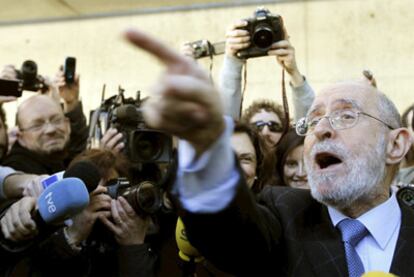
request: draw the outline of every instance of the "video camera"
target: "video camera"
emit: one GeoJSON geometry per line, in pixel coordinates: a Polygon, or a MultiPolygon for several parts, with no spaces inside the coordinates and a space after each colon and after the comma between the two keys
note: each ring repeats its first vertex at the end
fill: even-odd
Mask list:
{"type": "Polygon", "coordinates": [[[258,8],[254,13],[252,18],[245,19],[247,22],[247,26],[239,28],[249,32],[250,36],[250,46],[237,52],[237,57],[243,59],[255,57],[265,56],[273,43],[279,41],[284,40],[286,36],[283,23],[281,16],[277,15],[272,15],[268,9],[262,8],[258,8]]]}
{"type": "Polygon", "coordinates": [[[114,198],[120,196],[124,196],[137,213],[142,216],[152,215],[159,211],[162,206],[162,201],[163,195],[171,181],[171,173],[175,172],[176,158],[172,137],[160,131],[148,128],[143,119],[141,111],[141,106],[142,102],[139,91],[135,99],[129,98],[125,100],[122,89],[120,89],[119,94],[103,101],[99,109],[95,111],[91,118],[91,128],[95,129],[89,133],[96,140],[100,140],[105,132],[110,127],[116,128],[119,132],[123,134],[124,144],[124,152],[131,164],[130,180],[123,178],[114,179],[109,181],[107,185],[109,195],[114,198]]]}

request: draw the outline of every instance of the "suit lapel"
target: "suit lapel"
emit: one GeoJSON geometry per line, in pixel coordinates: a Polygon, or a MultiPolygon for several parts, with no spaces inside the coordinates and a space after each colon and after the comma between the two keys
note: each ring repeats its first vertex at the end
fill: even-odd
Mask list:
{"type": "Polygon", "coordinates": [[[347,276],[348,272],[343,244],[339,233],[332,224],[326,207],[321,208],[320,222],[313,227],[307,235],[307,240],[304,245],[306,255],[312,265],[315,272],[315,276],[347,276]]]}
{"type": "Polygon", "coordinates": [[[411,254],[414,248],[414,210],[403,203],[399,200],[399,206],[400,204],[402,214],[401,225],[400,231],[396,247],[394,254],[390,272],[399,276],[414,276],[414,255],[411,254]]]}

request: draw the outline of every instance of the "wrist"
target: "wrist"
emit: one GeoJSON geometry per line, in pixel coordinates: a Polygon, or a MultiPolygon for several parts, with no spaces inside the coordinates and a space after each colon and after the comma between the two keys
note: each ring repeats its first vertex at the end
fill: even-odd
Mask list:
{"type": "Polygon", "coordinates": [[[15,198],[19,198],[23,196],[23,192],[27,185],[30,180],[36,176],[34,175],[25,174],[19,173],[13,173],[5,178],[4,180],[3,187],[3,193],[5,198],[8,199],[15,198]]]}
{"type": "Polygon", "coordinates": [[[72,229],[70,225],[69,227],[65,227],[63,230],[64,235],[67,242],[72,248],[77,249],[75,248],[80,248],[80,244],[82,240],[76,234],[77,232],[72,229]]]}
{"type": "Polygon", "coordinates": [[[79,102],[79,100],[77,99],[74,100],[69,102],[70,101],[64,101],[64,112],[67,113],[73,111],[78,104],[79,102]]]}
{"type": "Polygon", "coordinates": [[[295,70],[291,75],[290,73],[290,82],[293,87],[299,87],[303,85],[305,80],[303,76],[301,75],[299,71],[295,70]]]}
{"type": "Polygon", "coordinates": [[[198,134],[198,138],[196,141],[190,142],[194,149],[196,153],[196,157],[199,157],[215,143],[224,131],[225,129],[225,123],[223,118],[220,118],[221,120],[217,122],[218,123],[211,126],[209,131],[198,134]]]}

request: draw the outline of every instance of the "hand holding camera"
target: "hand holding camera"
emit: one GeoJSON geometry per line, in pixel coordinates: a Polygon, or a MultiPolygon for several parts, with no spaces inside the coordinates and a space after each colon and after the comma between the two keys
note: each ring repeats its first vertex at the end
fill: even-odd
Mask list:
{"type": "Polygon", "coordinates": [[[229,27],[226,33],[226,44],[225,51],[226,55],[230,56],[237,57],[237,54],[240,50],[245,49],[249,46],[250,46],[250,36],[248,31],[243,29],[241,29],[247,27],[247,21],[241,20],[242,21],[239,20],[233,24],[229,27]]]}
{"type": "Polygon", "coordinates": [[[149,217],[145,217],[145,218],[138,216],[126,199],[121,196],[111,201],[111,207],[112,221],[106,217],[100,217],[100,219],[108,228],[114,235],[117,242],[121,245],[134,245],[143,243],[146,235],[149,224],[149,217]]]}
{"type": "Polygon", "coordinates": [[[238,29],[247,31],[250,37],[250,45],[246,48],[239,50],[236,54],[237,57],[244,59],[255,57],[265,56],[272,45],[274,43],[285,39],[286,35],[284,26],[282,18],[278,15],[272,15],[268,9],[262,8],[258,8],[254,13],[252,18],[245,19],[246,25],[244,26],[237,27],[238,29]]]}
{"type": "Polygon", "coordinates": [[[124,141],[123,134],[116,129],[111,127],[105,133],[100,141],[100,148],[103,149],[114,151],[117,153],[121,152],[124,149],[125,145],[124,141]]]}
{"type": "Polygon", "coordinates": [[[299,70],[297,66],[295,54],[295,49],[288,40],[283,40],[273,44],[268,52],[268,55],[272,55],[276,56],[277,62],[284,68],[291,78],[291,82],[294,87],[297,87],[303,84],[304,79],[299,70]]]}
{"type": "Polygon", "coordinates": [[[73,222],[71,226],[67,227],[66,231],[68,238],[73,245],[79,245],[83,241],[87,239],[90,234],[95,223],[98,218],[107,217],[111,216],[110,208],[111,210],[111,197],[105,193],[107,190],[105,186],[99,185],[94,191],[90,193],[90,203],[83,211],[72,218],[73,222]]]}

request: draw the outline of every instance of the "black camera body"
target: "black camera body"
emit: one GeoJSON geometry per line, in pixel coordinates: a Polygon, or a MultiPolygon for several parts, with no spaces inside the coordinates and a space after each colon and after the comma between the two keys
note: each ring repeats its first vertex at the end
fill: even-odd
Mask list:
{"type": "Polygon", "coordinates": [[[162,208],[162,192],[159,186],[155,182],[149,181],[144,181],[140,183],[136,184],[131,184],[127,178],[122,177],[114,179],[108,181],[106,186],[108,195],[115,199],[120,196],[124,197],[138,215],[145,216],[154,214],[162,208]]]}
{"type": "Polygon", "coordinates": [[[16,70],[17,79],[21,80],[22,83],[21,88],[22,90],[33,91],[35,92],[40,90],[44,91],[48,88],[44,81],[44,79],[42,76],[38,75],[38,69],[37,65],[34,61],[30,60],[27,60],[23,62],[23,63],[20,70],[16,70]]]}
{"type": "Polygon", "coordinates": [[[265,56],[273,43],[284,40],[286,36],[283,23],[281,16],[277,15],[272,15],[267,9],[263,8],[258,8],[254,13],[253,17],[245,19],[247,22],[247,26],[240,28],[249,32],[250,36],[250,46],[237,52],[236,56],[241,59],[245,59],[255,57],[265,56]]]}

